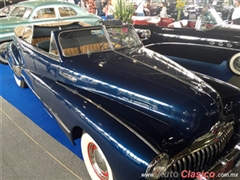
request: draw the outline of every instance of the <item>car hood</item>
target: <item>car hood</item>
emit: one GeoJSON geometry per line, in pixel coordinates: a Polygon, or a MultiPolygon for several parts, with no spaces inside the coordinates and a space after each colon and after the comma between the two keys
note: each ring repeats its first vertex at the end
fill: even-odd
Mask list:
{"type": "MultiPolygon", "coordinates": [[[[66,68],[60,68],[59,74],[65,77],[65,82],[79,88],[95,93],[113,100],[151,117],[155,122],[167,125],[178,131],[189,142],[204,134],[220,119],[222,106],[222,102],[218,93],[209,85],[192,73],[171,60],[159,54],[145,48],[141,48],[132,52],[124,50],[117,52],[93,54],[89,56],[85,55],[71,58],[65,61],[64,67],[75,67],[70,71],[66,68]]],[[[141,122],[134,122],[137,127],[141,122]]],[[[163,130],[159,129],[159,132],[163,130]]]]}

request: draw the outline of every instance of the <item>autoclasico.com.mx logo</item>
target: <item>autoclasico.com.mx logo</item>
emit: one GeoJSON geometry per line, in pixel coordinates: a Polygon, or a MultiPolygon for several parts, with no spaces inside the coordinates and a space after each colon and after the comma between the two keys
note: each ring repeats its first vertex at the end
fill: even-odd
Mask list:
{"type": "MultiPolygon", "coordinates": [[[[196,172],[188,170],[184,170],[180,173],[171,171],[170,172],[166,172],[161,175],[161,178],[180,178],[178,177],[184,178],[188,178],[202,180],[217,178],[230,177],[239,177],[239,173],[219,173],[203,171],[196,172]]],[[[150,173],[143,173],[142,172],[141,177],[148,178],[154,177],[154,174],[150,173]]]]}

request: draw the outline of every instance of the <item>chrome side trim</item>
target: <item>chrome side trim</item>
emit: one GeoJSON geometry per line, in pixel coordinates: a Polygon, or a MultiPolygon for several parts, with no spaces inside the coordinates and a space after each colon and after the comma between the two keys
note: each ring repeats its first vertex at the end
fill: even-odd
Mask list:
{"type": "Polygon", "coordinates": [[[157,155],[161,153],[142,136],[132,128],[125,123],[120,119],[105,109],[100,105],[94,102],[90,99],[78,93],[77,91],[70,88],[66,86],[65,85],[58,82],[57,83],[57,84],[67,89],[73,93],[77,95],[85,100],[90,103],[97,107],[110,116],[116,120],[122,125],[125,127],[140,139],[149,147],[154,151],[157,155]]]}
{"type": "Polygon", "coordinates": [[[219,49],[223,49],[236,51],[240,51],[239,49],[233,48],[229,48],[221,46],[213,46],[205,44],[199,44],[191,43],[187,43],[171,42],[165,42],[161,43],[154,43],[146,45],[144,46],[147,48],[154,45],[179,45],[192,46],[207,47],[209,47],[219,49]]]}

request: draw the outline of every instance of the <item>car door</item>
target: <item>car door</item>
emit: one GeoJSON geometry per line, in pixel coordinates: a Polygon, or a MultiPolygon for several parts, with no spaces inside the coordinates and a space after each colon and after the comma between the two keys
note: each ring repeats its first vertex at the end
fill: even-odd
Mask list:
{"type": "Polygon", "coordinates": [[[42,49],[34,46],[26,41],[22,41],[20,44],[20,48],[23,60],[24,76],[30,86],[40,99],[46,104],[50,104],[53,94],[51,90],[51,87],[56,80],[59,64],[59,60],[58,56],[49,53],[49,52],[42,49]]]}
{"type": "MultiPolygon", "coordinates": [[[[198,31],[194,29],[188,28],[177,28],[165,27],[151,26],[147,26],[149,27],[147,28],[151,30],[151,35],[149,39],[147,41],[143,41],[144,45],[153,44],[150,46],[146,46],[149,48],[162,54],[167,55],[185,58],[192,59],[196,57],[200,57],[201,60],[203,55],[202,52],[203,52],[205,48],[205,44],[204,40],[206,36],[206,32],[202,31],[198,31]]],[[[137,25],[136,28],[140,28],[137,25]]]]}
{"type": "Polygon", "coordinates": [[[59,65],[60,62],[58,56],[52,54],[41,49],[42,48],[35,47],[33,52],[32,61],[34,61],[36,70],[35,85],[34,83],[36,93],[40,96],[42,101],[43,101],[50,106],[52,98],[53,95],[54,97],[54,94],[51,89],[52,86],[55,82],[57,80],[59,65]]]}

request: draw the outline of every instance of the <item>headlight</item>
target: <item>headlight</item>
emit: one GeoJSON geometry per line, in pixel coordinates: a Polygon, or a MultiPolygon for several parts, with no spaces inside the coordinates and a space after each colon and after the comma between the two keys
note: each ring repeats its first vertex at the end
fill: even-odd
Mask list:
{"type": "Polygon", "coordinates": [[[159,179],[166,171],[168,167],[169,163],[169,156],[166,154],[160,154],[155,158],[154,158],[152,162],[148,165],[148,167],[146,171],[146,174],[150,175],[149,176],[145,178],[150,179],[159,179]]]}

